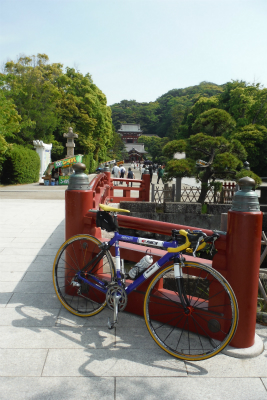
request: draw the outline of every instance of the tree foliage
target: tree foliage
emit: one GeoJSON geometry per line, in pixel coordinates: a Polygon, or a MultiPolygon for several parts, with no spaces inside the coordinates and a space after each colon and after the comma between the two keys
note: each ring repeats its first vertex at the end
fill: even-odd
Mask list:
{"type": "Polygon", "coordinates": [[[233,139],[236,139],[242,143],[248,155],[248,159],[250,163],[250,166],[254,172],[255,170],[261,176],[266,176],[267,170],[267,128],[264,126],[250,124],[238,129],[232,136],[233,139]]]}
{"type": "Polygon", "coordinates": [[[162,137],[168,137],[171,139],[183,138],[183,134],[187,138],[188,130],[188,125],[187,117],[192,106],[198,101],[200,97],[208,98],[221,93],[222,87],[209,82],[203,82],[198,85],[182,89],[174,89],[159,97],[155,102],[143,103],[139,103],[134,100],[124,100],[111,106],[112,112],[112,121],[117,131],[122,123],[140,123],[141,127],[145,133],[156,134],[162,137]]]}
{"type": "MultiPolygon", "coordinates": [[[[0,174],[1,176],[2,166],[5,160],[8,153],[12,146],[5,140],[8,139],[12,139],[15,135],[15,134],[19,132],[20,128],[19,124],[21,119],[17,112],[16,108],[12,100],[7,99],[2,91],[0,91],[0,111],[1,109],[0,116],[0,174]]],[[[3,78],[1,80],[3,83],[3,78]]]]}
{"type": "Polygon", "coordinates": [[[234,119],[232,118],[230,114],[224,110],[213,108],[212,109],[205,111],[198,116],[192,126],[194,133],[203,132],[209,135],[215,136],[219,136],[223,134],[227,135],[228,132],[233,130],[236,124],[234,119]]]}
{"type": "Polygon", "coordinates": [[[37,139],[52,143],[54,147],[52,153],[53,158],[65,156],[66,146],[66,141],[63,137],[63,133],[67,132],[70,125],[79,136],[76,142],[76,153],[91,154],[96,161],[107,160],[107,151],[111,144],[113,137],[111,114],[111,110],[106,104],[106,97],[94,83],[90,74],[84,75],[72,68],[67,68],[64,72],[62,64],[58,63],[49,64],[48,56],[44,54],[38,54],[37,56],[21,57],[16,61],[10,61],[6,63],[0,82],[0,103],[3,96],[9,102],[9,107],[13,114],[13,125],[19,122],[19,128],[14,130],[11,119],[8,124],[11,135],[5,135],[8,142],[33,148],[32,141],[37,139]],[[19,114],[16,121],[15,110],[19,114]]]}
{"type": "MultiPolygon", "coordinates": [[[[222,136],[218,137],[214,137],[203,133],[199,133],[191,136],[185,141],[178,141],[172,145],[173,149],[183,149],[185,145],[186,159],[176,160],[172,159],[167,163],[166,170],[168,178],[188,176],[196,176],[202,183],[200,195],[198,201],[204,203],[207,192],[217,179],[235,179],[237,170],[242,168],[243,164],[241,160],[245,160],[247,154],[241,143],[236,140],[228,140],[222,136]],[[201,158],[199,166],[195,162],[201,158]]],[[[163,149],[163,153],[170,158],[170,148],[167,144],[163,149]]]]}
{"type": "Polygon", "coordinates": [[[114,125],[113,127],[113,137],[111,143],[111,145],[107,153],[110,159],[123,160],[126,158],[127,154],[126,148],[124,143],[122,140],[121,135],[118,134],[115,130],[114,125]]]}
{"type": "Polygon", "coordinates": [[[167,137],[163,138],[160,138],[156,136],[148,137],[144,136],[140,136],[138,140],[140,143],[144,143],[145,151],[149,152],[148,153],[148,156],[151,156],[153,162],[163,163],[166,162],[166,159],[162,152],[163,147],[167,144],[169,140],[167,137]]]}
{"type": "MultiPolygon", "coordinates": [[[[153,104],[158,106],[150,109],[150,116],[146,120],[144,131],[164,137],[168,137],[171,143],[169,150],[177,140],[187,140],[191,136],[201,132],[213,137],[222,136],[229,141],[236,138],[243,144],[247,152],[247,159],[255,173],[266,176],[266,171],[265,128],[267,129],[267,90],[259,84],[251,84],[241,80],[229,82],[221,86],[208,82],[202,82],[198,85],[182,89],[173,89],[156,99],[156,103],[138,103],[133,100],[129,102],[125,100],[118,104],[111,106],[113,122],[117,129],[121,122],[131,122],[140,123],[143,129],[143,122],[139,116],[145,112],[147,106],[153,104]],[[118,118],[118,108],[121,110],[118,118]]],[[[165,154],[169,157],[166,147],[165,154]]]]}

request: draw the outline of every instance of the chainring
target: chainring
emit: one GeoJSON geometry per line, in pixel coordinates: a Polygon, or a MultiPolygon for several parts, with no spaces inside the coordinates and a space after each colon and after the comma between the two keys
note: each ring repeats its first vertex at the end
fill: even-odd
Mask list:
{"type": "Polygon", "coordinates": [[[115,283],[109,285],[106,295],[106,302],[109,309],[114,310],[114,296],[118,296],[120,297],[119,302],[119,310],[117,311],[123,311],[125,308],[127,304],[127,301],[128,297],[126,292],[124,288],[115,283]]]}

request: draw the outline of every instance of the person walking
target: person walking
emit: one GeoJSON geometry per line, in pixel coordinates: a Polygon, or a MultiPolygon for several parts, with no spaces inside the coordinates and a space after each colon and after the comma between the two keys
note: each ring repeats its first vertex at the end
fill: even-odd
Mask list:
{"type": "MultiPolygon", "coordinates": [[[[120,169],[117,165],[117,164],[116,162],[113,168],[114,179],[115,178],[119,178],[120,176],[120,169]]],[[[118,186],[118,181],[116,181],[115,183],[114,181],[114,186],[118,186]]]]}
{"type": "MultiPolygon", "coordinates": [[[[129,167],[128,170],[127,178],[130,179],[135,179],[135,176],[132,170],[131,171],[131,167],[129,167]]],[[[127,186],[129,186],[129,180],[127,183],[127,186]]],[[[131,187],[133,183],[134,182],[131,182],[131,187]]]]}
{"type": "MultiPolygon", "coordinates": [[[[123,178],[124,178],[124,176],[126,172],[126,171],[123,165],[121,165],[120,170],[120,177],[123,178]]],[[[122,183],[123,185],[123,182],[122,183]]]]}
{"type": "Polygon", "coordinates": [[[141,167],[141,180],[143,175],[143,174],[145,171],[145,165],[144,163],[141,167]]]}
{"type": "Polygon", "coordinates": [[[158,175],[157,184],[159,184],[159,180],[161,179],[163,185],[163,179],[162,179],[164,174],[164,170],[161,165],[160,165],[158,169],[158,175]]]}

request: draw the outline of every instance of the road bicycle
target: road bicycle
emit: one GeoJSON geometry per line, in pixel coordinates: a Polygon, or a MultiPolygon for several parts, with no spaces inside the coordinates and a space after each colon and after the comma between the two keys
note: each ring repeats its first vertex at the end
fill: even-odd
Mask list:
{"type": "Polygon", "coordinates": [[[185,260],[182,251],[191,251],[195,257],[196,252],[208,245],[214,248],[214,242],[221,235],[215,230],[210,237],[200,230],[171,230],[171,241],[155,240],[119,234],[117,212],[128,212],[130,211],[100,204],[96,219],[97,226],[110,232],[114,230],[114,237],[107,241],[102,241],[92,235],[78,234],[65,241],[57,252],[53,267],[53,282],[56,293],[63,306],[73,314],[83,317],[92,317],[107,307],[113,310],[113,321],[108,320],[108,326],[111,330],[118,322],[118,314],[126,308],[128,298],[146,279],[150,282],[145,294],[143,308],[146,325],[151,336],[162,349],[178,359],[195,361],[209,358],[216,355],[229,344],[236,330],[238,321],[238,307],[234,292],[224,277],[210,266],[185,260]],[[120,241],[144,245],[148,251],[150,246],[163,248],[167,251],[160,259],[138,274],[134,280],[129,279],[129,275],[124,271],[123,262],[120,257],[120,241]],[[116,247],[114,259],[110,252],[112,246],[116,247]]]}

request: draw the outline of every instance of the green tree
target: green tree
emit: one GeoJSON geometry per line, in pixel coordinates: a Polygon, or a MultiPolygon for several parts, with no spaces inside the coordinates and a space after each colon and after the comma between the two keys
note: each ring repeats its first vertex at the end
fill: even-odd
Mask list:
{"type": "Polygon", "coordinates": [[[112,112],[112,120],[116,130],[118,130],[123,123],[136,123],[141,125],[142,130],[146,133],[152,134],[154,133],[158,123],[158,117],[157,112],[159,108],[159,104],[156,102],[143,103],[139,103],[134,100],[122,100],[122,101],[111,106],[112,112]]]}
{"type": "Polygon", "coordinates": [[[154,162],[158,162],[162,163],[166,162],[166,158],[162,152],[163,147],[167,144],[169,140],[167,137],[163,138],[160,138],[156,136],[148,137],[144,136],[140,136],[138,140],[139,143],[144,143],[145,151],[147,151],[150,156],[152,157],[152,161],[154,162]]]}
{"type": "Polygon", "coordinates": [[[63,133],[65,133],[70,125],[79,136],[76,142],[76,152],[83,154],[93,154],[93,158],[98,162],[105,161],[107,156],[107,149],[110,147],[112,138],[112,129],[111,110],[106,104],[106,97],[98,87],[93,82],[90,74],[83,75],[72,68],[67,68],[65,74],[60,76],[57,81],[58,88],[61,94],[60,100],[57,105],[57,111],[60,121],[59,125],[54,133],[57,141],[62,141],[63,133]]]}
{"type": "Polygon", "coordinates": [[[250,124],[239,129],[231,135],[231,138],[239,140],[243,145],[247,153],[247,158],[253,171],[257,174],[261,176],[266,176],[267,168],[267,128],[264,126],[250,124]]]}
{"type": "Polygon", "coordinates": [[[61,64],[47,64],[48,58],[45,54],[38,54],[37,56],[27,57],[20,57],[16,63],[12,61],[6,63],[4,71],[5,73],[5,84],[2,89],[8,99],[12,99],[21,118],[20,128],[20,133],[12,138],[12,142],[15,143],[32,146],[32,140],[39,139],[48,142],[53,138],[53,132],[58,124],[58,120],[56,112],[57,102],[60,96],[60,92],[54,84],[59,75],[63,73],[61,64]]]}
{"type": "Polygon", "coordinates": [[[200,114],[195,121],[192,127],[195,133],[199,132],[203,132],[209,135],[214,136],[219,136],[223,134],[226,135],[233,130],[236,124],[235,120],[231,116],[231,115],[224,110],[214,108],[200,114]]]}
{"type": "Polygon", "coordinates": [[[245,160],[246,156],[246,152],[244,148],[238,140],[228,140],[223,137],[213,137],[203,133],[199,133],[191,136],[186,140],[175,141],[167,144],[163,149],[163,153],[169,158],[177,151],[186,152],[186,159],[178,160],[172,159],[168,161],[166,168],[167,178],[190,176],[194,176],[201,181],[201,192],[198,201],[203,204],[205,200],[208,191],[215,183],[216,179],[234,179],[237,171],[241,169],[243,164],[241,160],[245,160]],[[195,162],[202,157],[201,164],[195,162]],[[171,150],[173,147],[173,154],[171,150]]]}
{"type": "Polygon", "coordinates": [[[64,73],[62,63],[49,64],[48,56],[43,53],[36,56],[28,57],[20,57],[17,62],[11,61],[5,64],[4,79],[0,84],[1,90],[8,99],[12,99],[21,118],[19,133],[8,139],[14,143],[25,145],[32,148],[32,140],[37,139],[53,143],[52,157],[61,157],[66,145],[62,135],[71,125],[79,136],[76,144],[76,152],[84,154],[91,154],[95,161],[105,160],[107,156],[107,150],[111,144],[112,132],[111,110],[106,104],[106,97],[94,83],[90,74],[83,75],[72,68],[67,67],[64,73]]]}
{"type": "Polygon", "coordinates": [[[0,107],[1,111],[0,116],[0,133],[3,137],[12,139],[15,135],[14,134],[20,131],[20,124],[21,118],[18,114],[16,107],[12,99],[7,99],[4,94],[4,92],[0,90],[0,107]]]}
{"type": "MultiPolygon", "coordinates": [[[[14,104],[12,100],[7,100],[4,94],[0,89],[0,111],[1,109],[0,116],[0,174],[1,176],[2,166],[5,160],[9,150],[11,149],[11,145],[5,139],[11,140],[14,136],[20,129],[20,122],[21,118],[18,114],[14,104]]],[[[3,78],[0,77],[0,78],[3,83],[3,78]]]]}
{"type": "Polygon", "coordinates": [[[124,143],[121,137],[115,130],[114,126],[113,125],[113,136],[111,142],[111,144],[108,150],[107,154],[109,158],[110,159],[123,160],[126,158],[127,154],[126,148],[124,143]]]}
{"type": "Polygon", "coordinates": [[[267,89],[261,87],[260,83],[254,84],[250,84],[243,81],[232,81],[234,82],[229,82],[225,85],[224,90],[219,97],[219,101],[220,107],[224,109],[232,115],[236,122],[238,128],[251,124],[255,124],[267,126],[267,89]]]}

